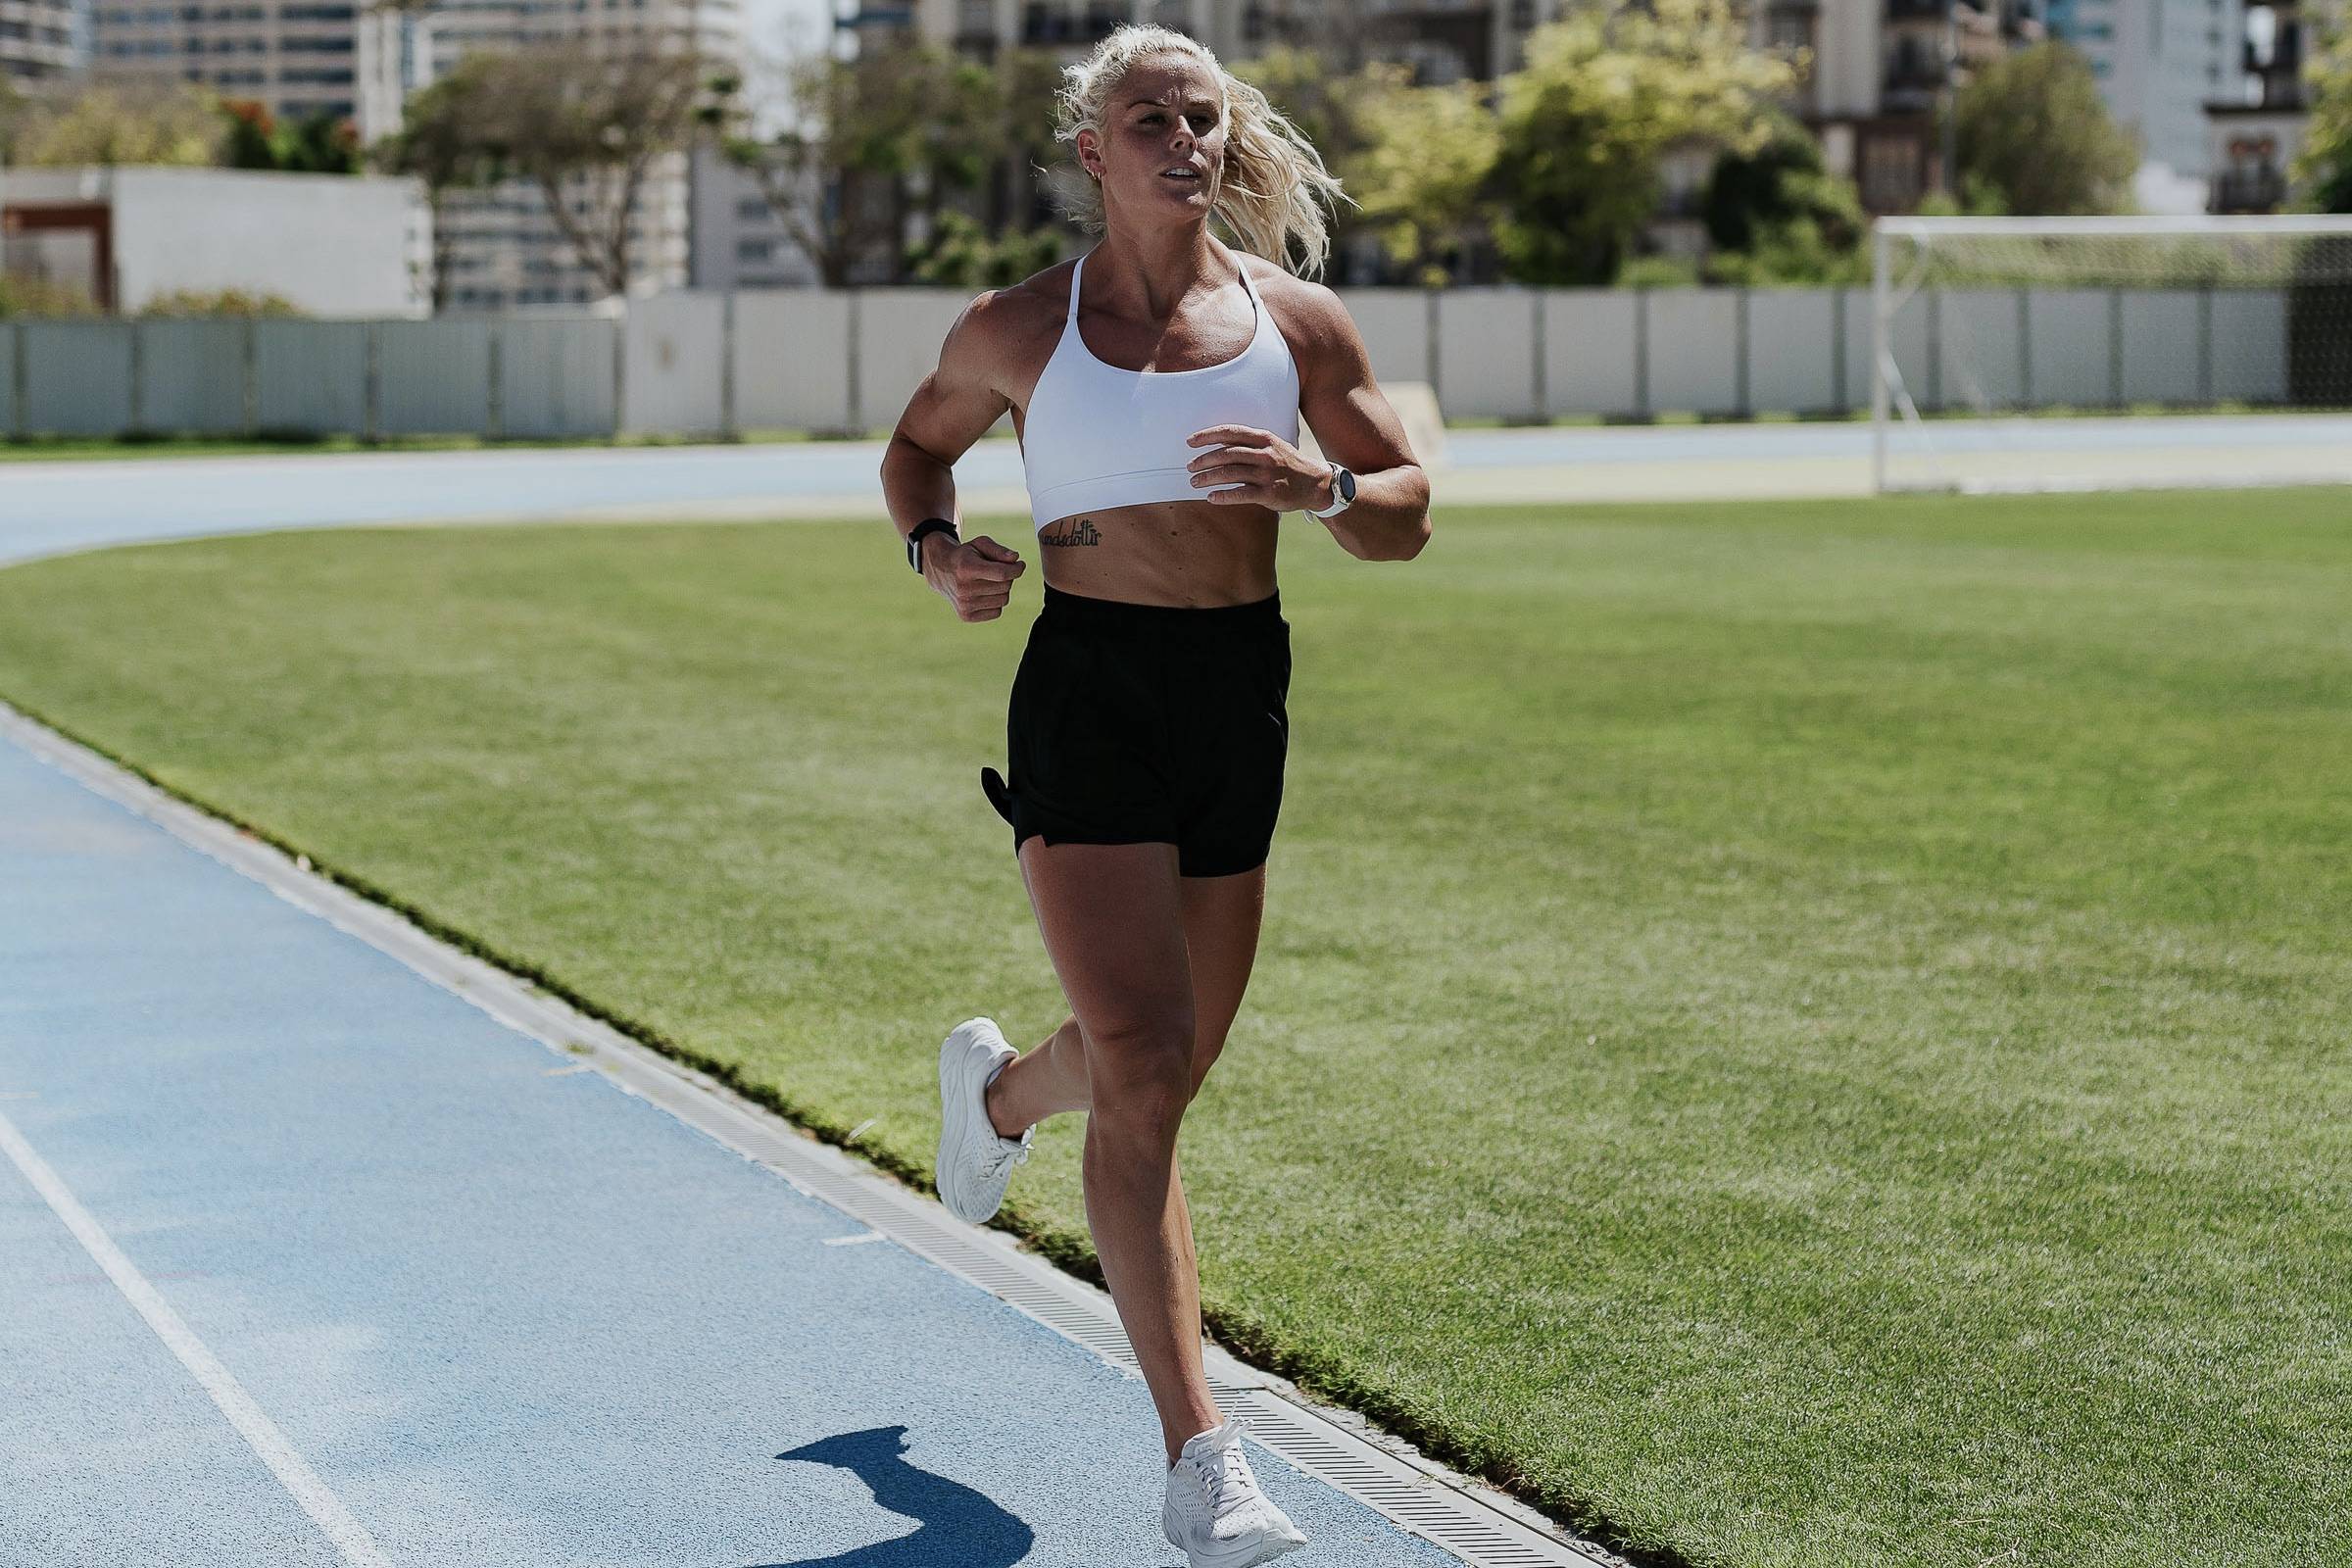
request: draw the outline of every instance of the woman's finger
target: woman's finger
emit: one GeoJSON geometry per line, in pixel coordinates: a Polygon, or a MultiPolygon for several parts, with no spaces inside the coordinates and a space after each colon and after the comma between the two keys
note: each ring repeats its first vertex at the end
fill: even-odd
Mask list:
{"type": "Polygon", "coordinates": [[[1276,439],[1269,431],[1238,424],[1225,424],[1205,428],[1193,434],[1188,440],[1188,445],[1225,445],[1249,447],[1269,447],[1276,439]]]}

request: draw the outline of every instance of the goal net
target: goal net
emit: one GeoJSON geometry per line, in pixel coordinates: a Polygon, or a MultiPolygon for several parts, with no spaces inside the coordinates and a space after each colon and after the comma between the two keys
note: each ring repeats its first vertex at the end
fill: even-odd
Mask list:
{"type": "Polygon", "coordinates": [[[1873,463],[1878,489],[1998,490],[2352,482],[2352,216],[2261,218],[1883,219],[1874,226],[1873,463]]]}

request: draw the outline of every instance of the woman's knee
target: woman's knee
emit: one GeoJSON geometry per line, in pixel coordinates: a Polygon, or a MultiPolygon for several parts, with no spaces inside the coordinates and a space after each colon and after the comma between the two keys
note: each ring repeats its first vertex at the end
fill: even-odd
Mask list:
{"type": "Polygon", "coordinates": [[[1162,1014],[1102,1022],[1085,1032],[1092,1116],[1100,1123],[1144,1133],[1175,1127],[1195,1093],[1193,1021],[1189,1006],[1162,1014]]]}

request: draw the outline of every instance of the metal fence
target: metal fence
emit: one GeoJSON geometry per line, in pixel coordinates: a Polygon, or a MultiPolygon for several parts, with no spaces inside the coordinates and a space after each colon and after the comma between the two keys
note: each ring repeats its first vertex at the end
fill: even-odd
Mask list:
{"type": "MultiPolygon", "coordinates": [[[[942,289],[674,293],[633,303],[627,316],[455,316],[425,320],[172,319],[0,321],[0,430],[16,435],[348,433],[368,438],[449,433],[514,438],[654,434],[723,436],[747,430],[886,431],[929,367],[967,294],[942,289]]],[[[1430,382],[1448,417],[1534,420],[1565,416],[1842,414],[1870,404],[1869,289],[1471,289],[1346,291],[1380,379],[1430,382]]],[[[1902,315],[1890,347],[1920,407],[2277,404],[2287,399],[2287,298],[2278,289],[1957,289],[1930,292],[1902,315]]]]}

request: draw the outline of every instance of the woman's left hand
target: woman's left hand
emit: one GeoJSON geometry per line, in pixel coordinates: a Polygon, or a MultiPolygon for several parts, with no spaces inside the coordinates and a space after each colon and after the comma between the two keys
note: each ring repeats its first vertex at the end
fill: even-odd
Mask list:
{"type": "Polygon", "coordinates": [[[1306,457],[1298,447],[1266,430],[1238,425],[1219,425],[1200,430],[1189,438],[1188,445],[1212,447],[1188,464],[1194,487],[1226,485],[1201,497],[1214,503],[1261,505],[1277,511],[1313,510],[1331,505],[1329,465],[1306,457]]]}

